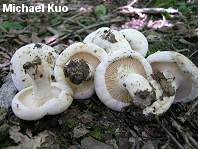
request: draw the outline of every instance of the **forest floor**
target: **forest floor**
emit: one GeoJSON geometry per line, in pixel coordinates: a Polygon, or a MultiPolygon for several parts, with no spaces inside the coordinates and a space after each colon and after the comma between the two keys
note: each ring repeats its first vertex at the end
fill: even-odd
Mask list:
{"type": "MultiPolygon", "coordinates": [[[[22,46],[29,43],[44,43],[62,51],[72,43],[82,41],[90,33],[103,26],[118,30],[125,28],[133,28],[142,32],[147,38],[149,45],[148,55],[158,51],[175,51],[187,56],[197,67],[198,65],[198,2],[196,1],[183,1],[179,2],[172,0],[164,2],[160,0],[135,0],[130,2],[126,0],[121,1],[115,0],[96,0],[98,1],[86,0],[81,1],[73,0],[69,2],[63,0],[61,1],[54,1],[55,5],[63,4],[69,8],[69,12],[62,12],[50,13],[46,12],[12,13],[0,13],[0,88],[5,83],[5,79],[9,72],[10,60],[15,51],[22,46]],[[95,9],[98,5],[103,5],[99,11],[95,9]]],[[[162,115],[158,116],[153,119],[140,119],[134,116],[130,109],[122,112],[117,112],[112,110],[107,107],[95,95],[90,98],[85,100],[74,100],[71,106],[64,112],[58,115],[48,116],[36,121],[27,121],[17,118],[12,111],[11,107],[0,108],[0,148],[13,149],[43,148],[63,149],[68,148],[73,149],[82,148],[91,149],[95,148],[134,149],[144,148],[145,149],[155,149],[159,148],[170,149],[176,148],[194,149],[198,148],[198,111],[196,107],[198,98],[188,103],[181,103],[172,105],[168,111],[162,115]]],[[[18,5],[23,4],[30,4],[30,1],[17,1],[13,0],[12,2],[18,5]]],[[[45,0],[34,1],[34,5],[47,4],[45,0]]],[[[6,0],[2,0],[0,5],[10,3],[6,0]]]]}

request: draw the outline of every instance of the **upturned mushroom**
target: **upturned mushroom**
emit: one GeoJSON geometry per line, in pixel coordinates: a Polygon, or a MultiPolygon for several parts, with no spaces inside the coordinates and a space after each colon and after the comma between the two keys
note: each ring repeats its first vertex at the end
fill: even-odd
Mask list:
{"type": "Polygon", "coordinates": [[[134,51],[117,50],[119,51],[114,51],[108,54],[101,62],[96,69],[94,77],[95,89],[97,95],[102,102],[108,107],[116,111],[121,111],[123,107],[128,106],[131,102],[135,105],[143,109],[152,104],[158,98],[155,89],[152,84],[156,84],[152,81],[151,73],[152,75],[152,69],[150,65],[144,57],[139,53],[134,51]]]}
{"type": "Polygon", "coordinates": [[[11,59],[11,61],[10,70],[13,82],[18,90],[20,91],[23,89],[32,85],[32,81],[30,76],[27,73],[26,75],[24,68],[23,70],[23,66],[27,61],[31,61],[36,57],[34,56],[38,56],[41,58],[46,60],[50,69],[50,74],[53,78],[54,74],[53,71],[55,63],[55,61],[58,56],[58,55],[53,48],[47,45],[40,43],[31,43],[20,48],[15,52],[11,59]]]}
{"type": "Polygon", "coordinates": [[[146,38],[140,31],[133,29],[123,29],[119,31],[129,43],[132,49],[138,52],[143,56],[145,57],[147,53],[148,49],[148,42],[146,38]]]}
{"type": "Polygon", "coordinates": [[[53,115],[58,114],[66,110],[71,104],[73,100],[73,93],[70,87],[67,86],[63,84],[55,82],[51,83],[51,68],[49,68],[49,64],[43,59],[42,59],[38,56],[36,56],[33,61],[26,61],[23,65],[24,72],[28,74],[31,77],[33,86],[28,87],[24,89],[17,93],[13,99],[12,103],[12,107],[13,111],[17,117],[18,117],[25,120],[37,120],[45,116],[46,115],[53,115]]]}
{"type": "Polygon", "coordinates": [[[175,99],[174,97],[173,103],[182,102],[188,102],[195,99],[198,95],[198,70],[196,66],[189,59],[183,55],[177,52],[171,51],[160,51],[162,52],[157,52],[147,57],[147,61],[150,63],[152,68],[155,73],[154,77],[153,77],[156,81],[160,83],[161,87],[165,93],[169,96],[175,94],[175,99]]]}
{"type": "Polygon", "coordinates": [[[91,43],[84,43],[80,42],[71,45],[62,52],[57,59],[54,71],[56,81],[62,83],[70,85],[70,86],[73,90],[75,99],[84,99],[88,98],[94,94],[94,73],[95,69],[103,58],[108,54],[103,50],[103,49],[96,45],[91,43]]]}
{"type": "Polygon", "coordinates": [[[100,28],[86,36],[83,42],[89,43],[93,43],[99,46],[105,50],[108,53],[112,51],[121,50],[127,50],[131,51],[132,50],[130,45],[126,39],[124,37],[119,31],[113,30],[107,27],[102,27],[100,28]]]}

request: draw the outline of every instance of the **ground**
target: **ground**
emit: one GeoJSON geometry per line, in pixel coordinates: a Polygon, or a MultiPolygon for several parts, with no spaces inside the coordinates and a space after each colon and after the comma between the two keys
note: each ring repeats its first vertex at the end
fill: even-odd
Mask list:
{"type": "MultiPolygon", "coordinates": [[[[125,28],[133,28],[142,32],[146,37],[149,43],[149,50],[147,55],[151,54],[157,51],[176,51],[186,56],[198,67],[197,51],[198,47],[198,20],[197,11],[198,5],[197,1],[183,1],[169,0],[165,2],[162,0],[139,0],[129,1],[125,0],[121,1],[101,0],[94,1],[88,0],[81,1],[75,0],[68,2],[63,0],[59,4],[63,4],[69,8],[69,12],[61,12],[51,13],[43,12],[15,13],[1,13],[0,26],[0,87],[5,83],[4,79],[9,73],[10,60],[13,54],[19,47],[32,42],[37,43],[41,42],[49,45],[55,48],[60,52],[74,42],[82,41],[88,34],[100,27],[105,26],[118,30],[125,28]],[[168,8],[172,5],[172,9],[168,8]]],[[[174,104],[165,114],[154,117],[141,118],[138,115],[134,116],[134,111],[140,110],[132,106],[127,107],[121,112],[117,112],[112,110],[107,107],[95,95],[90,98],[85,100],[75,100],[69,108],[64,112],[58,115],[48,116],[36,121],[27,121],[17,118],[10,107],[0,109],[0,148],[52,148],[95,148],[93,147],[104,148],[124,149],[131,148],[135,149],[142,148],[184,148],[193,149],[198,148],[198,112],[196,108],[197,102],[197,98],[188,103],[174,104]]],[[[12,2],[20,5],[21,3],[30,4],[30,1],[17,1],[13,0],[12,2]]],[[[42,4],[47,4],[44,0],[33,2],[35,5],[42,4]]],[[[2,4],[10,3],[6,0],[0,2],[2,4]]]]}

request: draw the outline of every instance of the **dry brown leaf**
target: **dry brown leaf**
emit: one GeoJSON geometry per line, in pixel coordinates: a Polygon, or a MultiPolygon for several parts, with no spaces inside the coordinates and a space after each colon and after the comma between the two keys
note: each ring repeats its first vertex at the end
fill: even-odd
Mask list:
{"type": "Polygon", "coordinates": [[[14,41],[20,45],[23,45],[25,43],[23,42],[17,38],[15,38],[14,41]]]}
{"type": "Polygon", "coordinates": [[[32,136],[32,134],[30,130],[27,130],[26,133],[28,135],[23,135],[20,131],[19,133],[20,127],[18,126],[14,126],[12,127],[11,127],[9,131],[10,135],[10,138],[14,140],[16,144],[17,142],[18,144],[19,145],[14,147],[22,147],[24,149],[36,149],[38,147],[45,146],[43,145],[47,146],[53,144],[53,142],[49,139],[45,139],[50,136],[54,137],[55,135],[55,134],[47,130],[44,131],[40,133],[36,136],[32,136]]]}
{"type": "Polygon", "coordinates": [[[24,35],[18,35],[19,40],[20,40],[25,43],[30,43],[30,39],[31,40],[28,36],[24,35]]]}
{"type": "Polygon", "coordinates": [[[42,41],[43,40],[36,35],[36,34],[32,32],[31,39],[33,43],[41,43],[42,41]]]}

